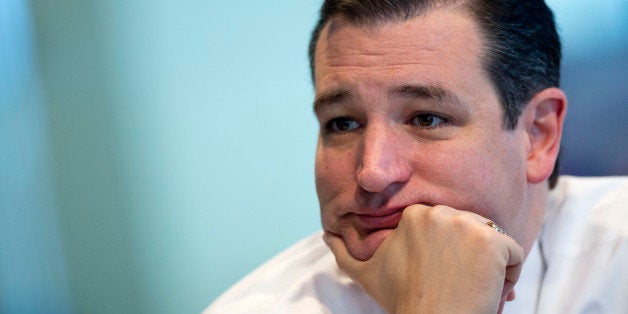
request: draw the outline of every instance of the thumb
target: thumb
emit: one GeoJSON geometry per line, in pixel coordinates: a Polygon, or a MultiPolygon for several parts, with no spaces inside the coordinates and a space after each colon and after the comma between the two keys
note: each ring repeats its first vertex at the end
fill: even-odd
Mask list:
{"type": "Polygon", "coordinates": [[[363,262],[354,258],[348,251],[346,244],[343,238],[337,235],[328,232],[324,232],[323,239],[334,255],[337,263],[341,270],[343,270],[350,277],[355,279],[360,272],[363,266],[363,262]]]}

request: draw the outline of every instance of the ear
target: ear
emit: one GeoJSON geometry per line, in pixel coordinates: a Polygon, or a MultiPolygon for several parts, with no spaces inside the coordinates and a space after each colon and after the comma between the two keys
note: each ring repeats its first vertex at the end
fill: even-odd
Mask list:
{"type": "Polygon", "coordinates": [[[520,127],[524,127],[529,141],[527,156],[527,178],[529,183],[540,183],[546,180],[552,173],[559,152],[564,121],[567,109],[567,99],[563,91],[557,88],[547,88],[534,96],[527,105],[522,113],[522,118],[520,127]]]}

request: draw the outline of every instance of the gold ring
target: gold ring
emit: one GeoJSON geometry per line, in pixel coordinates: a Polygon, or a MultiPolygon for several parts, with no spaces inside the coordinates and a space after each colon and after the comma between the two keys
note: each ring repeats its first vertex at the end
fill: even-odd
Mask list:
{"type": "Polygon", "coordinates": [[[490,221],[486,222],[487,223],[485,224],[494,229],[500,233],[506,235],[506,234],[505,230],[496,224],[492,221],[488,220],[490,221]]]}

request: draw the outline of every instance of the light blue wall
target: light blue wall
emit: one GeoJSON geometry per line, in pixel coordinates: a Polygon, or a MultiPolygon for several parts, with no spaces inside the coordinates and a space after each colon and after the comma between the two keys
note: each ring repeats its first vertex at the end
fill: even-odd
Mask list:
{"type": "MultiPolygon", "coordinates": [[[[32,296],[58,288],[55,294],[35,304],[55,312],[102,313],[197,313],[235,281],[285,247],[320,228],[313,176],[313,164],[317,126],[311,110],[312,88],[309,77],[306,50],[309,33],[315,21],[320,0],[245,1],[67,0],[31,2],[35,43],[33,59],[23,53],[24,68],[10,73],[17,76],[26,73],[32,77],[20,95],[35,95],[35,101],[19,102],[10,79],[0,80],[0,152],[2,176],[0,188],[1,218],[12,217],[14,224],[0,219],[0,245],[11,245],[15,254],[33,263],[24,263],[0,250],[0,305],[34,303],[32,296]],[[24,177],[21,188],[31,193],[18,193],[14,180],[24,177]],[[14,283],[29,283],[17,298],[14,283]]],[[[611,0],[597,2],[557,0],[549,2],[556,10],[565,44],[567,61],[578,65],[617,52],[628,51],[628,6],[625,1],[611,0]]],[[[30,37],[28,7],[20,0],[0,0],[9,2],[23,7],[23,23],[10,26],[23,32],[22,37],[0,37],[0,56],[15,52],[3,43],[30,37]]],[[[22,51],[33,51],[27,44],[22,51]]]]}
{"type": "Polygon", "coordinates": [[[0,313],[27,313],[66,312],[71,311],[71,298],[64,258],[58,217],[55,208],[48,161],[48,149],[46,123],[46,113],[44,109],[37,70],[32,62],[34,51],[29,7],[22,1],[0,0],[0,313]]]}
{"type": "Polygon", "coordinates": [[[227,287],[264,260],[296,240],[319,228],[312,172],[317,127],[310,107],[312,88],[309,82],[306,51],[307,39],[318,5],[317,1],[234,2],[194,1],[70,1],[62,2],[33,2],[42,71],[45,81],[59,214],[67,249],[69,275],[77,313],[124,312],[175,313],[198,312],[227,287]]]}

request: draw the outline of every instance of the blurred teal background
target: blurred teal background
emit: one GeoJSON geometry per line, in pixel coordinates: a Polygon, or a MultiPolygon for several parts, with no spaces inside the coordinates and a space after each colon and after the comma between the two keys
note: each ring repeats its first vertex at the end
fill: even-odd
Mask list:
{"type": "MultiPolygon", "coordinates": [[[[319,229],[318,206],[314,188],[313,165],[317,126],[310,108],[313,92],[309,77],[306,48],[321,0],[245,1],[166,1],[162,0],[48,1],[0,0],[0,313],[197,313],[251,269],[297,240],[319,229]]],[[[553,0],[565,47],[564,87],[571,99],[564,148],[564,171],[578,175],[628,174],[628,133],[625,122],[628,112],[628,5],[624,0],[590,1],[553,0]]]]}

